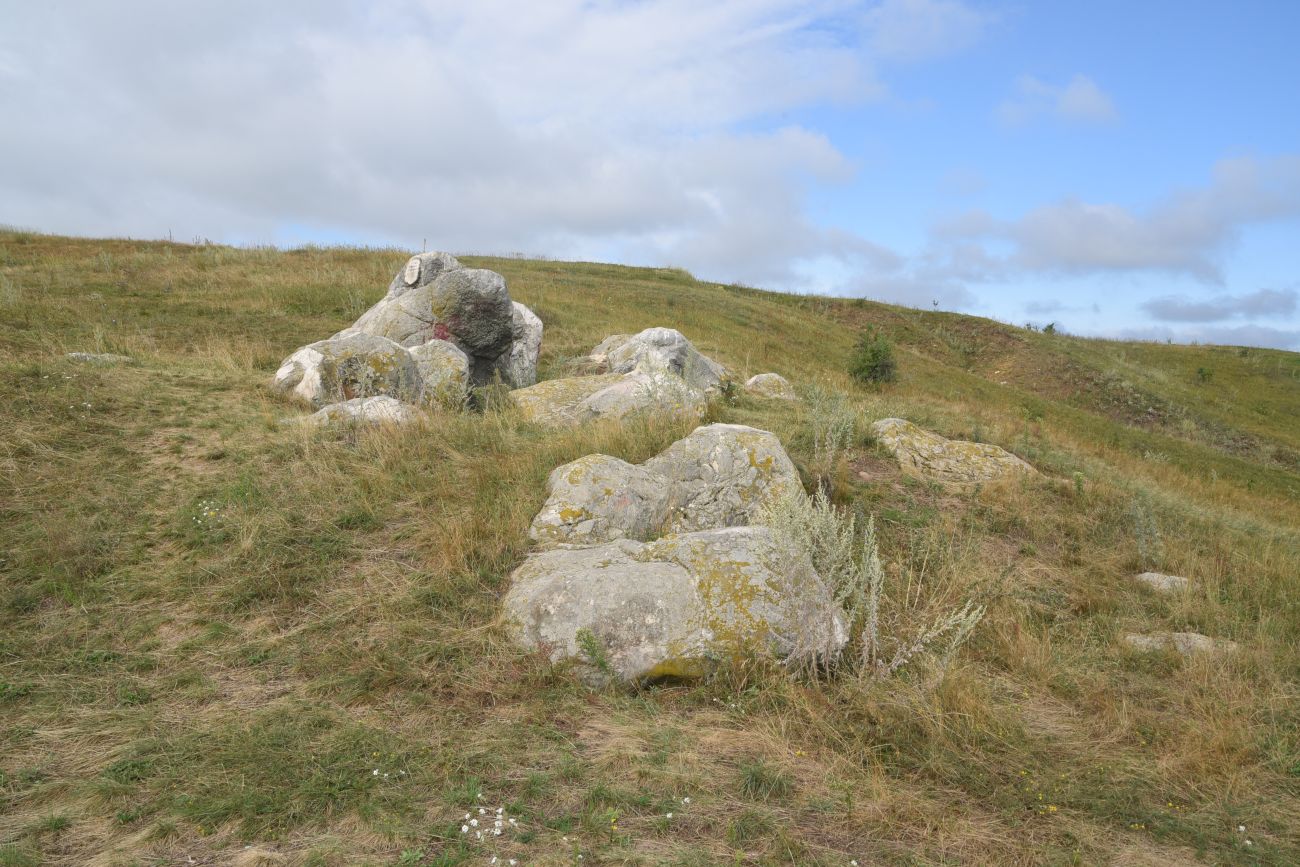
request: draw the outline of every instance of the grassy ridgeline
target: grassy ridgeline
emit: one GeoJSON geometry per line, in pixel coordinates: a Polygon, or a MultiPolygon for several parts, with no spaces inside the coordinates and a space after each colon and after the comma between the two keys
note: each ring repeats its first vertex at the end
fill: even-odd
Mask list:
{"type": "MultiPolygon", "coordinates": [[[[522,863],[773,864],[1109,863],[1300,862],[1300,356],[1267,350],[1102,342],[1028,331],[970,317],[700,283],[682,271],[463,256],[465,264],[496,269],[546,323],[541,376],[554,377],[607,334],[669,324],[742,377],[769,370],[846,395],[860,423],[849,453],[830,470],[838,503],[875,516],[886,570],[885,636],[980,591],[990,612],[940,684],[919,669],[881,684],[797,681],[761,662],[735,662],[706,683],[589,695],[566,675],[512,649],[493,622],[508,573],[527,552],[526,530],[554,465],[597,450],[639,462],[689,430],[660,421],[555,434],[524,425],[509,411],[435,420],[415,431],[307,434],[275,424],[297,410],[265,390],[271,372],[292,349],[341,329],[381,296],[405,251],[308,248],[292,251],[74,239],[0,232],[0,864],[152,863],[191,855],[224,861],[259,849],[305,864],[456,864],[515,857],[522,863]],[[946,435],[998,443],[1037,465],[1050,479],[958,497],[900,476],[862,434],[871,419],[899,414],[946,435]],[[1188,661],[1121,650],[1118,633],[1191,629],[1243,643],[1235,658],[1188,661]],[[857,334],[870,323],[897,343],[899,381],[876,390],[855,384],[846,373],[857,334]],[[475,805],[503,806],[518,823],[493,846],[466,843],[458,826],[475,805]],[[1171,601],[1135,587],[1128,576],[1149,567],[1191,577],[1194,591],[1171,601]],[[139,363],[110,369],[70,364],[64,351],[125,352],[139,363]]],[[[740,399],[713,417],[775,430],[804,471],[814,470],[812,410],[740,399]]]]}

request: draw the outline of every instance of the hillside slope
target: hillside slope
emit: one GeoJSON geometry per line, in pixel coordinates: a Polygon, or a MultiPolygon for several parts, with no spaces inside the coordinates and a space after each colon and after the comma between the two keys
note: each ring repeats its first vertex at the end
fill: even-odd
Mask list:
{"type": "Polygon", "coordinates": [[[277,422],[301,411],[268,392],[269,375],[291,350],[342,328],[377,299],[408,254],[397,250],[234,248],[0,233],[0,819],[0,864],[487,864],[493,855],[527,864],[1300,864],[1300,355],[1268,350],[1106,342],[1033,332],[971,317],[698,282],[682,271],[464,256],[466,265],[496,269],[546,324],[540,376],[556,377],[607,334],[667,324],[742,377],[771,370],[823,396],[798,407],[739,398],[715,406],[710,417],[774,430],[804,473],[830,472],[839,504],[876,517],[886,569],[886,637],[975,592],[990,611],[941,680],[922,667],[878,683],[841,675],[802,680],[760,660],[734,661],[705,682],[590,692],[570,675],[510,647],[495,617],[553,466],[596,451],[640,462],[691,429],[670,419],[557,433],[524,425],[507,406],[399,431],[305,433],[277,422]],[[904,476],[865,436],[870,421],[899,415],[945,435],[1000,444],[1036,466],[1047,478],[957,495],[904,476]],[[1191,630],[1240,642],[1236,655],[1190,659],[1125,650],[1122,632],[1191,630]],[[872,324],[898,343],[899,382],[871,390],[844,374],[855,338],[872,324]],[[837,394],[857,420],[851,449],[830,467],[815,466],[814,431],[837,394]],[[466,842],[461,817],[481,806],[517,820],[494,847],[466,842]],[[1131,580],[1147,568],[1191,577],[1186,597],[1158,597],[1131,580]],[[63,354],[79,350],[126,353],[134,365],[77,366],[63,354]]]}

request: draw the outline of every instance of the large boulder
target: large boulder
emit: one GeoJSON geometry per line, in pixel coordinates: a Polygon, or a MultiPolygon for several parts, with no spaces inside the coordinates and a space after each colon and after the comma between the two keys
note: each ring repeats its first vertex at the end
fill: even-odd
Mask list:
{"type": "Polygon", "coordinates": [[[413,289],[429,284],[443,273],[463,267],[455,257],[446,252],[426,252],[411,257],[392,279],[384,300],[397,298],[413,289]]]}
{"type": "Polygon", "coordinates": [[[512,305],[512,344],[508,353],[500,359],[499,368],[502,381],[514,388],[524,388],[535,384],[537,380],[537,365],[543,334],[543,324],[540,318],[522,303],[515,301],[512,305]]]}
{"type": "Polygon", "coordinates": [[[762,399],[774,399],[792,401],[798,400],[798,396],[789,382],[781,374],[771,373],[764,373],[753,376],[745,382],[744,389],[747,393],[762,399]]]}
{"type": "Polygon", "coordinates": [[[345,332],[340,335],[308,345],[296,351],[283,362],[273,380],[273,388],[319,407],[355,398],[385,395],[409,402],[416,402],[422,393],[416,363],[405,349],[388,338],[357,332],[345,332]]]}
{"type": "Polygon", "coordinates": [[[612,677],[631,682],[664,677],[686,677],[703,675],[718,658],[755,653],[829,660],[847,641],[847,632],[837,605],[807,556],[783,543],[766,527],[736,527],[685,534],[646,544],[625,539],[589,548],[552,550],[530,556],[514,573],[504,603],[506,625],[523,646],[543,652],[553,661],[574,660],[596,681],[612,677]]]}
{"type": "Polygon", "coordinates": [[[548,480],[548,499],[531,524],[530,537],[542,547],[590,545],[626,538],[645,542],[668,534],[748,524],[762,507],[800,484],[797,471],[777,438],[771,433],[740,425],[715,424],[699,428],[639,467],[606,455],[589,455],[554,469],[548,480]]]}
{"type": "Polygon", "coordinates": [[[947,439],[900,418],[886,418],[873,423],[872,430],[878,442],[895,457],[905,473],[936,481],[952,488],[971,488],[981,484],[1030,475],[1036,475],[1037,471],[1023,460],[995,445],[947,439]]]}
{"type": "Polygon", "coordinates": [[[469,374],[469,357],[456,346],[448,341],[434,339],[408,350],[416,365],[420,384],[421,402],[449,409],[463,409],[468,392],[469,374]]]}
{"type": "Polygon", "coordinates": [[[420,416],[415,408],[387,395],[358,398],[327,405],[307,418],[306,422],[311,425],[320,426],[339,424],[382,425],[386,424],[401,425],[416,421],[420,416]]]}
{"type": "Polygon", "coordinates": [[[667,373],[681,379],[691,388],[707,392],[719,389],[726,376],[726,371],[720,364],[698,352],[690,341],[676,329],[654,327],[628,337],[618,335],[608,338],[595,348],[590,357],[603,365],[610,373],[629,373],[635,371],[650,373],[667,373]]]}
{"type": "Polygon", "coordinates": [[[670,374],[637,371],[629,374],[604,374],[548,380],[512,392],[511,396],[526,420],[550,427],[566,427],[601,419],[619,420],[635,414],[650,411],[661,414],[699,417],[708,403],[704,393],[688,386],[680,379],[670,374]]]}

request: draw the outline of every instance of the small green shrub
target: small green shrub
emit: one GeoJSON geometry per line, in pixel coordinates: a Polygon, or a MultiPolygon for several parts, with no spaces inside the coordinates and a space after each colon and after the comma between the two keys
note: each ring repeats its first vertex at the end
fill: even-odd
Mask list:
{"type": "Polygon", "coordinates": [[[892,341],[872,326],[860,335],[850,363],[850,374],[860,382],[877,383],[893,382],[896,378],[897,368],[892,341]]]}

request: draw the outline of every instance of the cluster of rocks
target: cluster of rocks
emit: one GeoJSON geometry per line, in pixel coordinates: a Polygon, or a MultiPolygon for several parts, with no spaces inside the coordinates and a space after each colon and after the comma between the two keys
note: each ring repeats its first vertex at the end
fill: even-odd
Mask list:
{"type": "Polygon", "coordinates": [[[903,419],[887,418],[872,423],[871,430],[879,444],[895,457],[904,473],[935,481],[949,488],[970,489],[982,484],[1037,474],[1036,470],[1025,461],[997,446],[990,444],[947,439],[903,419]]]}
{"type": "MultiPolygon", "coordinates": [[[[1122,643],[1131,650],[1142,652],[1175,652],[1182,656],[1217,655],[1235,652],[1240,645],[1230,640],[1213,637],[1194,632],[1156,632],[1152,633],[1127,633],[1121,636],[1122,643]]],[[[1134,576],[1134,580],[1155,593],[1167,596],[1185,595],[1190,589],[1191,583],[1187,577],[1147,571],[1134,576]]]]}
{"type": "Polygon", "coordinates": [[[513,389],[534,384],[543,331],[542,321],[524,305],[511,300],[504,277],[490,270],[465,268],[450,254],[434,252],[413,256],[392,281],[385,296],[347,328],[328,338],[298,349],[284,361],[274,378],[272,387],[319,408],[315,420],[403,421],[415,417],[417,407],[463,408],[469,387],[499,380],[513,389]]]}
{"type": "Polygon", "coordinates": [[[548,479],[549,498],[532,523],[530,535],[540,548],[513,573],[504,604],[507,627],[524,647],[546,653],[552,661],[575,660],[592,679],[615,678],[631,682],[668,676],[687,677],[705,673],[713,661],[731,654],[766,651],[782,658],[793,653],[824,658],[835,655],[847,640],[847,630],[833,595],[806,555],[768,528],[751,524],[766,504],[801,484],[792,463],[774,434],[741,425],[714,424],[702,427],[640,466],[605,455],[590,455],[555,469],[548,479]],[[597,660],[584,644],[584,635],[598,645],[597,660]]]}

